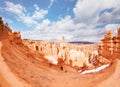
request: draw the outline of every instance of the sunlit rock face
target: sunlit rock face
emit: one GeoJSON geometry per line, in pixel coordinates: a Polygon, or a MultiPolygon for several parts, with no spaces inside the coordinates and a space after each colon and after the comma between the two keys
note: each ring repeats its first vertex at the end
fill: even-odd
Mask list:
{"type": "Polygon", "coordinates": [[[0,40],[5,40],[6,39],[10,41],[12,43],[13,42],[17,44],[22,44],[22,41],[20,32],[12,32],[12,31],[9,27],[7,23],[5,25],[2,19],[2,17],[0,17],[0,40]]]}
{"type": "Polygon", "coordinates": [[[112,32],[113,31],[108,31],[103,39],[102,38],[100,45],[99,43],[99,48],[98,52],[99,50],[99,55],[100,55],[108,59],[119,58],[120,56],[120,29],[119,27],[117,36],[114,36],[112,32]]]}
{"type": "Polygon", "coordinates": [[[88,58],[82,51],[78,51],[74,49],[75,50],[71,50],[69,51],[70,59],[71,61],[72,59],[72,66],[84,67],[83,66],[83,65],[88,63],[88,58]]]}
{"type": "Polygon", "coordinates": [[[12,32],[9,28],[8,30],[8,26],[5,24],[4,23],[2,19],[2,17],[0,17],[0,40],[8,39],[8,32],[12,32]]]}
{"type": "Polygon", "coordinates": [[[107,58],[113,54],[113,48],[114,44],[113,39],[114,35],[113,35],[112,31],[108,31],[105,36],[104,39],[101,40],[101,43],[99,49],[99,54],[107,58]]]}
{"type": "Polygon", "coordinates": [[[59,58],[63,60],[65,62],[63,63],[70,64],[72,61],[72,66],[83,67],[84,67],[84,65],[90,66],[91,65],[89,60],[90,56],[92,61],[92,57],[96,56],[97,54],[98,56],[97,47],[98,49],[97,45],[94,44],[90,45],[83,45],[73,44],[67,43],[64,41],[64,37],[63,36],[61,42],[55,42],[39,41],[25,41],[24,39],[23,43],[24,41],[24,45],[26,45],[31,49],[35,51],[41,52],[45,54],[45,58],[47,55],[47,59],[50,61],[52,60],[50,60],[51,57],[53,60],[54,58],[58,59],[59,58]],[[50,57],[50,58],[49,58],[48,57],[50,57]]]}

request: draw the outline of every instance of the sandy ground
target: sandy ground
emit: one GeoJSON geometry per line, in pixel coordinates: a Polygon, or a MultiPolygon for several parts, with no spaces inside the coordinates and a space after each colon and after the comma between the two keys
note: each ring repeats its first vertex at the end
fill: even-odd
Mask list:
{"type": "MultiPolygon", "coordinates": [[[[8,86],[1,86],[4,87],[22,87],[23,83],[21,82],[25,82],[27,83],[33,87],[120,87],[120,84],[118,83],[120,80],[120,60],[114,61],[110,67],[106,68],[106,69],[96,73],[87,74],[83,75],[79,73],[73,68],[67,65],[63,64],[62,63],[63,69],[63,70],[60,69],[61,65],[57,66],[51,65],[42,57],[44,56],[36,52],[34,53],[27,48],[23,46],[19,45],[11,44],[9,42],[5,41],[3,41],[2,53],[2,57],[0,56],[1,59],[0,64],[4,62],[4,64],[2,65],[1,65],[0,70],[4,71],[3,70],[2,66],[8,67],[0,76],[4,77],[2,78],[6,78],[8,79],[3,79],[5,80],[1,85],[5,83],[9,83],[8,86]],[[10,77],[8,78],[6,76],[7,73],[10,77]],[[12,77],[12,80],[14,77],[15,81],[11,80],[12,77]],[[5,65],[6,62],[7,65],[5,65]],[[18,86],[15,86],[16,84],[18,86]],[[11,86],[9,86],[10,84],[11,86]],[[14,86],[12,86],[13,84],[14,86]],[[11,74],[13,75],[10,75],[11,74]]],[[[2,80],[0,77],[0,80],[4,81],[2,80]]],[[[25,87],[29,87],[31,86],[27,86],[25,87]]]]}
{"type": "Polygon", "coordinates": [[[115,71],[110,77],[101,83],[98,87],[120,87],[120,60],[117,59],[117,63],[115,71]]]}
{"type": "Polygon", "coordinates": [[[1,50],[2,44],[0,41],[0,87],[30,87],[28,85],[19,81],[16,76],[12,73],[11,72],[8,67],[4,61],[4,59],[1,55],[1,50]]]}

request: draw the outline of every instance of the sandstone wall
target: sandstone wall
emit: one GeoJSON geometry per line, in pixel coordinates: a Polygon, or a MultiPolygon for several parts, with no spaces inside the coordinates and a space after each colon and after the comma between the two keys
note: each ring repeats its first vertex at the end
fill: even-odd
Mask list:
{"type": "Polygon", "coordinates": [[[62,38],[62,41],[60,42],[55,42],[39,41],[29,41],[31,40],[25,41],[25,40],[23,41],[24,45],[28,46],[31,49],[35,51],[41,52],[45,54],[46,55],[51,55],[55,57],[56,59],[61,58],[66,64],[70,64],[70,61],[72,61],[72,66],[76,66],[83,67],[84,64],[89,65],[89,57],[93,57],[95,53],[96,56],[97,54],[97,47],[98,49],[97,45],[94,44],[90,45],[81,45],[66,43],[63,39],[65,38],[62,38]]]}
{"type": "Polygon", "coordinates": [[[103,40],[102,38],[100,45],[99,46],[99,50],[98,51],[100,56],[102,56],[108,59],[119,58],[120,58],[120,29],[119,27],[117,36],[114,36],[112,32],[113,31],[108,31],[105,36],[103,40]]]}
{"type": "Polygon", "coordinates": [[[20,32],[12,32],[12,31],[8,26],[8,24],[4,24],[1,16],[0,19],[0,40],[5,40],[6,39],[13,43],[13,42],[18,44],[22,44],[22,41],[20,32]]]}

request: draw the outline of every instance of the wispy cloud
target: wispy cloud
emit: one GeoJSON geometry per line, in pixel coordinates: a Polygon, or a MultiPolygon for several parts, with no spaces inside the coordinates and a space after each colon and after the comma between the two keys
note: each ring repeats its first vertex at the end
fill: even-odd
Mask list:
{"type": "Polygon", "coordinates": [[[120,12],[118,10],[120,9],[119,5],[120,7],[120,3],[119,0],[100,0],[98,1],[94,0],[88,1],[90,0],[78,0],[74,8],[73,9],[74,15],[75,13],[75,18],[76,22],[83,22],[89,24],[93,23],[93,24],[105,21],[107,23],[113,21],[113,18],[115,22],[117,18],[117,20],[117,21],[120,20],[119,18],[118,20],[119,17],[120,18],[120,16],[117,14],[120,14],[120,12]],[[114,8],[112,12],[111,13],[104,10],[109,9],[111,8],[114,8]],[[102,15],[101,12],[102,12],[105,11],[102,15]],[[115,13],[116,12],[118,13],[115,13]]]}
{"type": "Polygon", "coordinates": [[[48,7],[49,8],[52,6],[55,0],[50,0],[50,3],[48,7]]]}
{"type": "Polygon", "coordinates": [[[17,15],[18,20],[23,22],[24,23],[29,26],[31,25],[35,25],[33,24],[37,25],[39,23],[35,20],[39,20],[43,18],[44,18],[44,16],[49,12],[46,10],[40,9],[37,4],[34,5],[35,11],[31,14],[33,15],[26,15],[30,13],[26,10],[26,8],[20,4],[15,4],[9,1],[5,1],[6,6],[5,9],[6,11],[11,13],[15,15],[16,17],[17,15]]]}
{"type": "MultiPolygon", "coordinates": [[[[34,29],[30,31],[26,31],[22,32],[22,37],[25,38],[33,39],[52,40],[60,40],[60,39],[63,35],[67,41],[99,41],[103,36],[108,29],[113,30],[117,30],[118,27],[120,27],[120,24],[116,22],[120,22],[120,7],[119,9],[120,4],[119,0],[100,0],[98,1],[94,0],[88,1],[90,0],[78,0],[76,3],[75,7],[73,8],[73,12],[75,16],[73,19],[70,15],[66,15],[65,17],[61,16],[57,21],[51,21],[50,19],[46,18],[45,19],[45,15],[49,14],[48,11],[48,10],[41,9],[37,4],[34,4],[33,7],[35,11],[31,12],[28,11],[23,5],[19,4],[15,4],[9,1],[5,1],[6,5],[5,10],[6,11],[13,14],[19,18],[20,22],[22,22],[27,25],[32,26],[30,25],[34,25],[34,29]],[[114,8],[113,10],[109,12],[105,11],[105,9],[109,9],[110,8],[114,8]],[[95,27],[105,23],[105,25],[99,28],[95,27]],[[38,22],[39,19],[42,22],[38,22]],[[110,3],[105,3],[108,2],[110,3]],[[102,15],[101,13],[102,11],[102,15]],[[28,15],[29,14],[31,15],[28,15]]],[[[55,1],[56,0],[51,0],[51,1],[48,7],[49,8],[52,6],[55,1]]],[[[69,9],[65,10],[68,11],[69,9]]]]}

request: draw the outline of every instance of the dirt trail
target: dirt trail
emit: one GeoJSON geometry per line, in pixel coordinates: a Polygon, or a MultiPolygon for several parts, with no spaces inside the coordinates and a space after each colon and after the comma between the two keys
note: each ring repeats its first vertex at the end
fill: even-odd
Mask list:
{"type": "Polygon", "coordinates": [[[117,59],[117,63],[115,71],[110,77],[101,83],[98,87],[120,87],[120,60],[117,59]]]}
{"type": "Polygon", "coordinates": [[[17,78],[17,77],[14,76],[13,73],[12,74],[8,67],[4,61],[4,59],[1,55],[1,51],[2,43],[0,40],[0,87],[31,87],[29,86],[28,85],[24,83],[19,81],[17,78]]]}

